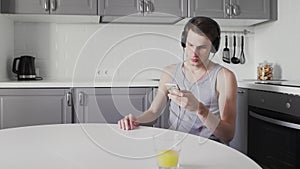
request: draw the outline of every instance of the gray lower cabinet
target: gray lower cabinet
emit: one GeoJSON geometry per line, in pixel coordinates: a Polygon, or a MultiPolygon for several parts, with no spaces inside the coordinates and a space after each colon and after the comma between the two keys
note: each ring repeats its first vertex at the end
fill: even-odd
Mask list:
{"type": "Polygon", "coordinates": [[[2,129],[6,128],[28,126],[34,125],[51,124],[72,123],[72,109],[71,94],[69,89],[0,89],[0,128],[2,129]]]}
{"type": "Polygon", "coordinates": [[[74,14],[81,15],[97,15],[97,0],[2,0],[1,4],[3,13],[22,14],[57,14],[76,15],[74,14]]]}
{"type": "Polygon", "coordinates": [[[271,15],[271,8],[273,7],[271,1],[278,1],[276,0],[191,0],[190,9],[190,15],[193,16],[197,16],[202,15],[211,17],[216,18],[220,18],[245,19],[270,19],[271,15]]]}
{"type": "Polygon", "coordinates": [[[149,108],[152,101],[153,96],[152,88],[134,88],[75,88],[73,92],[74,94],[74,121],[78,123],[115,123],[126,115],[130,114],[138,115],[142,113],[149,108]]]}
{"type": "Polygon", "coordinates": [[[248,90],[243,88],[238,88],[237,100],[236,113],[236,119],[235,134],[233,139],[230,143],[229,145],[239,151],[245,154],[247,154],[247,139],[248,131],[247,133],[248,115],[248,90]]]}

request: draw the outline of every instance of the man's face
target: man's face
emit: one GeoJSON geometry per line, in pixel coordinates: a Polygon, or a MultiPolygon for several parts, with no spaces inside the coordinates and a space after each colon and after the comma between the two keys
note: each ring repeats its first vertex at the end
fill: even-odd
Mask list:
{"type": "Polygon", "coordinates": [[[188,64],[190,64],[194,66],[200,65],[207,62],[211,49],[211,45],[212,47],[210,40],[205,36],[200,35],[191,30],[190,29],[187,35],[186,48],[187,60],[186,60],[188,64]]]}

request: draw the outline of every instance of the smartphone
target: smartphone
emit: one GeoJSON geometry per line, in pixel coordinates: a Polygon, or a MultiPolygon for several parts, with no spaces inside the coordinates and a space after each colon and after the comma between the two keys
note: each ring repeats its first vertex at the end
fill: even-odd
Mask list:
{"type": "Polygon", "coordinates": [[[172,93],[177,90],[180,90],[177,84],[171,83],[165,83],[165,85],[169,93],[172,93]]]}

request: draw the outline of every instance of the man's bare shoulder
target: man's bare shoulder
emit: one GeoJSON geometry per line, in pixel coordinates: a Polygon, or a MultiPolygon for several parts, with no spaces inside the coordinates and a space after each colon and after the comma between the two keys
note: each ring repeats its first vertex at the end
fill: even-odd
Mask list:
{"type": "Polygon", "coordinates": [[[166,66],[164,69],[164,71],[171,73],[175,70],[177,64],[173,64],[166,66]]]}
{"type": "Polygon", "coordinates": [[[173,74],[176,67],[176,64],[172,64],[167,66],[166,66],[163,71],[161,76],[160,81],[165,82],[163,83],[167,82],[170,82],[172,79],[173,74]]]}
{"type": "Polygon", "coordinates": [[[218,73],[218,79],[225,79],[223,80],[228,79],[233,79],[231,78],[235,79],[235,75],[232,71],[225,67],[222,67],[220,71],[218,73]]]}

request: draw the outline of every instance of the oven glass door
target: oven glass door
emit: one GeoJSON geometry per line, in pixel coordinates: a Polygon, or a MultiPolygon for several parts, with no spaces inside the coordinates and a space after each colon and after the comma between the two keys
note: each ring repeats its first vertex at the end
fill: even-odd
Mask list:
{"type": "Polygon", "coordinates": [[[248,127],[248,153],[249,157],[255,161],[265,169],[300,169],[300,131],[299,124],[291,123],[278,118],[271,117],[265,116],[271,114],[275,115],[277,112],[256,108],[249,106],[248,127]]]}

